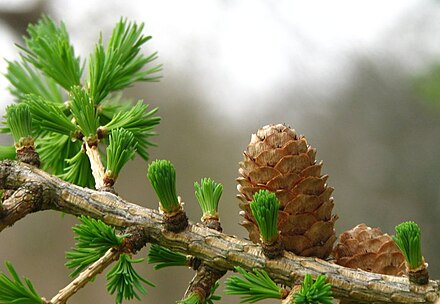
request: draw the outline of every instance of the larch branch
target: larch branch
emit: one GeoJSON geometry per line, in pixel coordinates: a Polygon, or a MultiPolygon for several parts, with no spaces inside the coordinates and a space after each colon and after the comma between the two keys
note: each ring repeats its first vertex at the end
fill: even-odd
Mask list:
{"type": "MultiPolygon", "coordinates": [[[[399,277],[376,274],[343,267],[317,258],[301,257],[285,251],[281,257],[274,260],[269,260],[265,258],[259,245],[192,223],[183,232],[177,233],[170,232],[165,230],[162,215],[158,212],[126,201],[111,193],[82,188],[68,183],[31,166],[13,161],[2,161],[0,165],[0,188],[16,190],[29,183],[40,186],[39,210],[52,209],[75,215],[87,215],[100,219],[108,224],[123,228],[133,226],[142,227],[144,233],[149,242],[156,243],[173,250],[197,257],[210,267],[222,271],[231,270],[236,266],[240,266],[247,270],[255,268],[263,268],[275,282],[288,286],[299,283],[308,272],[315,278],[320,274],[325,274],[333,287],[333,295],[338,298],[349,299],[358,303],[434,303],[438,298],[439,287],[437,282],[432,280],[426,285],[415,285],[410,283],[406,277],[399,277]]],[[[5,223],[13,224],[8,215],[0,210],[0,231],[4,229],[5,223]]]]}

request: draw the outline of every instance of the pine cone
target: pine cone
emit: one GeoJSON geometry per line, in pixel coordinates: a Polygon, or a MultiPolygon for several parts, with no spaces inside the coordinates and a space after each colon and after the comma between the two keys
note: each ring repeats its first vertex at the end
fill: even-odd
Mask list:
{"type": "Polygon", "coordinates": [[[337,217],[332,215],[333,201],[331,197],[334,188],[326,186],[327,175],[321,176],[322,162],[316,163],[315,159],[316,149],[310,147],[304,137],[298,135],[293,129],[281,124],[265,126],[252,135],[250,143],[244,153],[244,159],[240,164],[238,183],[238,196],[242,202],[240,206],[244,220],[241,224],[248,230],[250,239],[254,242],[259,242],[259,231],[252,214],[249,205],[255,193],[262,189],[266,189],[275,193],[281,203],[278,226],[282,242],[285,249],[303,256],[313,256],[324,258],[329,255],[336,239],[334,228],[334,223],[337,217]]]}
{"type": "Polygon", "coordinates": [[[394,241],[389,235],[384,233],[378,228],[371,228],[362,223],[352,229],[345,232],[340,235],[339,242],[333,251],[333,255],[336,259],[336,263],[342,266],[353,268],[381,274],[395,275],[399,276],[405,274],[405,260],[403,255],[394,241]]]}

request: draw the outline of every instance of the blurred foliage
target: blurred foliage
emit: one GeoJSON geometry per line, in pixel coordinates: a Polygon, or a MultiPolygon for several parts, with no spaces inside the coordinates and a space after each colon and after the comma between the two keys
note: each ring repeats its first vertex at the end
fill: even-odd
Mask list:
{"type": "Polygon", "coordinates": [[[416,93],[420,96],[421,100],[425,102],[434,108],[440,113],[440,62],[432,63],[432,66],[426,72],[415,77],[414,82],[414,86],[416,93]]]}
{"type": "MultiPolygon", "coordinates": [[[[440,179],[440,135],[440,122],[439,115],[424,103],[422,98],[414,88],[414,75],[409,74],[397,63],[388,58],[377,58],[373,61],[360,57],[354,64],[350,82],[341,90],[322,108],[318,111],[306,108],[308,119],[301,129],[308,134],[309,143],[318,147],[318,159],[324,159],[324,171],[330,174],[329,184],[335,187],[335,211],[340,217],[336,228],[339,233],[361,223],[379,227],[391,234],[397,224],[408,218],[418,222],[426,237],[423,246],[427,262],[435,260],[440,249],[440,243],[435,241],[427,242],[426,240],[435,240],[440,227],[438,216],[440,209],[439,191],[440,179]]],[[[430,263],[430,271],[434,277],[440,275],[440,263],[430,263]]]]}

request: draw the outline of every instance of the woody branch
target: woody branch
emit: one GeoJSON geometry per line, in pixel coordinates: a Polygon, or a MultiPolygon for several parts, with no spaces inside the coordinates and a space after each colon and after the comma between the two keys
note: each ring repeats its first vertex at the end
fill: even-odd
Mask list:
{"type": "Polygon", "coordinates": [[[14,198],[14,195],[5,201],[0,211],[0,232],[26,215],[33,212],[52,209],[75,215],[87,215],[100,219],[108,224],[123,228],[136,225],[142,227],[145,235],[149,242],[156,243],[173,250],[194,256],[202,260],[208,266],[221,271],[232,270],[236,265],[248,270],[255,268],[264,268],[270,276],[278,283],[290,286],[301,281],[306,273],[310,273],[313,277],[325,273],[333,287],[333,296],[343,299],[349,299],[358,303],[434,303],[438,297],[439,288],[437,282],[431,280],[427,285],[419,286],[409,283],[408,278],[383,275],[347,268],[316,258],[302,257],[286,252],[280,258],[273,260],[266,259],[259,245],[192,223],[183,232],[177,233],[170,232],[164,229],[163,217],[159,212],[125,201],[112,193],[95,191],[70,184],[31,166],[13,161],[2,161],[0,165],[0,189],[23,191],[28,185],[32,185],[32,191],[25,191],[32,206],[14,198]]]}

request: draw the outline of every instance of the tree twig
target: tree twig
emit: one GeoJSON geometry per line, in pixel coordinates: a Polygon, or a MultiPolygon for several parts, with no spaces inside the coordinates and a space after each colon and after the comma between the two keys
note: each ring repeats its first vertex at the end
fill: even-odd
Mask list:
{"type": "Polygon", "coordinates": [[[105,171],[98,148],[96,145],[91,146],[85,141],[84,145],[86,150],[86,153],[89,159],[91,165],[92,173],[93,176],[95,181],[95,188],[99,190],[100,189],[104,187],[104,181],[105,171]]]}
{"type": "MultiPolygon", "coordinates": [[[[316,258],[300,257],[286,251],[279,259],[269,260],[265,258],[259,245],[192,223],[183,232],[177,233],[165,231],[162,216],[158,211],[148,209],[132,203],[127,202],[114,194],[86,189],[70,184],[31,166],[13,161],[2,161],[0,165],[0,188],[15,190],[29,182],[37,183],[42,190],[40,209],[53,209],[76,215],[88,215],[102,220],[108,224],[123,228],[136,225],[142,228],[146,238],[151,242],[159,244],[172,250],[191,255],[203,260],[203,263],[217,270],[231,270],[236,266],[240,266],[247,270],[255,268],[264,268],[271,278],[277,282],[288,286],[299,283],[308,272],[315,278],[320,274],[326,274],[328,281],[333,287],[333,294],[336,298],[349,299],[358,303],[434,303],[438,297],[439,287],[437,282],[432,280],[427,285],[421,286],[410,284],[406,277],[399,277],[376,274],[344,267],[316,258]]],[[[4,221],[11,223],[7,216],[0,216],[0,228],[4,221]]]]}
{"type": "Polygon", "coordinates": [[[295,293],[296,293],[300,290],[301,286],[300,285],[296,285],[289,291],[288,292],[285,288],[285,291],[287,294],[285,298],[281,301],[281,304],[289,304],[294,303],[294,297],[295,293]]]}
{"type": "Polygon", "coordinates": [[[224,271],[220,271],[216,269],[210,267],[202,263],[197,270],[195,275],[191,281],[185,293],[184,298],[188,296],[192,293],[197,293],[203,301],[207,299],[211,292],[212,288],[215,284],[226,272],[224,271]]]}
{"type": "Polygon", "coordinates": [[[110,248],[103,256],[78,275],[73,281],[64,288],[59,291],[57,295],[52,298],[49,303],[52,304],[63,304],[80,289],[83,287],[98,274],[99,274],[112,263],[118,259],[120,252],[117,248],[110,248]]]}
{"type": "Polygon", "coordinates": [[[147,244],[142,229],[136,226],[130,226],[125,232],[129,235],[124,240],[121,246],[109,248],[104,255],[84,270],[67,286],[59,291],[50,301],[44,300],[44,304],[64,304],[71,297],[94,278],[97,275],[104,271],[109,265],[118,260],[121,253],[135,254],[137,252],[147,244]]]}

